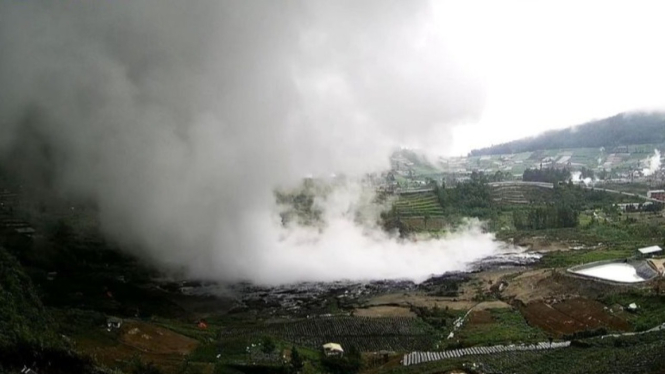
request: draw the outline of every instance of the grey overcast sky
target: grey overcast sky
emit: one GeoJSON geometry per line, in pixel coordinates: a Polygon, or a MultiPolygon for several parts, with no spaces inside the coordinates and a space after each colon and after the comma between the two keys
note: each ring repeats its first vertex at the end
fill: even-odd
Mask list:
{"type": "Polygon", "coordinates": [[[662,38],[665,33],[665,23],[661,20],[665,11],[665,3],[660,1],[510,1],[432,1],[435,21],[431,32],[441,33],[455,59],[480,81],[485,91],[485,100],[481,116],[453,129],[453,143],[447,155],[461,155],[472,149],[536,134],[545,130],[566,127],[616,114],[623,111],[665,108],[665,51],[662,47],[662,38]]]}

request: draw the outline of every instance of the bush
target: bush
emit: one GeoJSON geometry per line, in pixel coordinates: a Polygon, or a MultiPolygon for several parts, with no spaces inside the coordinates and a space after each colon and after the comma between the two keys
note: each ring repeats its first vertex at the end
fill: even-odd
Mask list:
{"type": "Polygon", "coordinates": [[[303,368],[304,364],[303,360],[300,354],[296,348],[297,347],[293,346],[291,351],[291,355],[290,368],[292,373],[298,373],[303,368]]]}
{"type": "Polygon", "coordinates": [[[152,362],[145,363],[141,361],[138,355],[133,357],[131,364],[130,373],[135,374],[162,374],[161,370],[152,362]]]}
{"type": "Polygon", "coordinates": [[[262,341],[262,351],[267,354],[271,353],[276,349],[276,345],[271,337],[264,337],[262,341]]]}
{"type": "Polygon", "coordinates": [[[572,340],[589,338],[599,336],[607,335],[608,333],[607,329],[601,327],[601,328],[590,330],[579,331],[569,335],[564,335],[564,340],[572,340]]]}

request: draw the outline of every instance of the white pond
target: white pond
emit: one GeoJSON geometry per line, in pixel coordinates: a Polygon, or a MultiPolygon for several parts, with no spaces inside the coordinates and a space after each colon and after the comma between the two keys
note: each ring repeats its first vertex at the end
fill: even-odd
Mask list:
{"type": "Polygon", "coordinates": [[[626,263],[609,263],[588,268],[576,270],[573,272],[582,275],[591,276],[596,278],[619,282],[632,283],[645,281],[645,279],[637,275],[635,267],[626,263]]]}

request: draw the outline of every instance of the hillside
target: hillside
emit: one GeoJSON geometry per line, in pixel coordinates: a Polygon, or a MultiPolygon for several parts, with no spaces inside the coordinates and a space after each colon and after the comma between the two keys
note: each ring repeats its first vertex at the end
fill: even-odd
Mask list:
{"type": "Polygon", "coordinates": [[[53,338],[52,322],[34,289],[30,278],[26,275],[18,262],[0,246],[0,350],[5,351],[16,344],[29,344],[44,345],[46,340],[53,338]]]}
{"type": "Polygon", "coordinates": [[[550,149],[615,147],[620,146],[639,144],[660,144],[665,142],[665,113],[623,113],[604,119],[590,122],[562,130],[549,131],[535,137],[526,138],[471,151],[470,156],[509,154],[550,149]]]}
{"type": "Polygon", "coordinates": [[[41,373],[52,373],[56,374],[65,373],[94,373],[98,372],[89,360],[69,349],[65,341],[59,337],[56,331],[57,325],[49,312],[43,305],[31,280],[17,260],[0,247],[0,373],[16,373],[23,365],[27,365],[41,373]]]}

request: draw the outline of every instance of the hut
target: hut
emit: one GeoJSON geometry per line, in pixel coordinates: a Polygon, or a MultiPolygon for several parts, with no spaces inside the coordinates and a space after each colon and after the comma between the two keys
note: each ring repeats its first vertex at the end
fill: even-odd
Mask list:
{"type": "Polygon", "coordinates": [[[329,357],[332,356],[343,356],[344,352],[344,351],[340,344],[331,342],[323,345],[323,350],[325,355],[329,357]]]}

